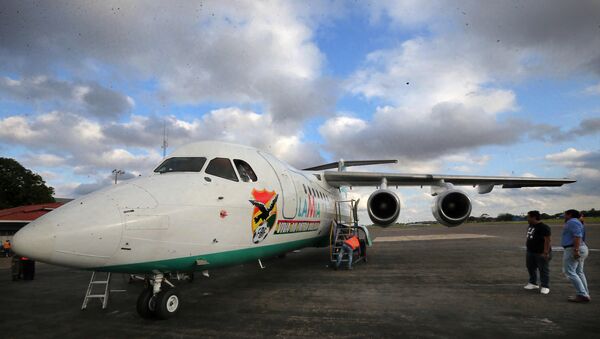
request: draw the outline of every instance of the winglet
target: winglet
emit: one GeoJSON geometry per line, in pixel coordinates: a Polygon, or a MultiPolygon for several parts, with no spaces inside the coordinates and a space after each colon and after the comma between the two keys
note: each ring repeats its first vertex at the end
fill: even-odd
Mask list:
{"type": "Polygon", "coordinates": [[[318,166],[302,169],[308,171],[317,171],[331,169],[337,169],[341,167],[361,166],[366,165],[389,164],[394,163],[398,163],[398,160],[364,160],[346,161],[340,160],[340,161],[324,164],[318,166]]]}

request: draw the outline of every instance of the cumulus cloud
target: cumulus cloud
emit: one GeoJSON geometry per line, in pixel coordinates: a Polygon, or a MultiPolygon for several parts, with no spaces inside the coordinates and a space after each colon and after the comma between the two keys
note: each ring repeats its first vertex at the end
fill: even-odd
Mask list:
{"type": "MultiPolygon", "coordinates": [[[[148,173],[161,161],[162,156],[158,150],[161,144],[163,128],[169,130],[169,151],[187,143],[203,140],[219,140],[253,146],[272,153],[276,156],[300,168],[324,162],[316,144],[305,141],[301,132],[294,129],[280,129],[270,115],[237,108],[225,108],[211,111],[200,118],[185,120],[170,116],[165,118],[134,116],[127,122],[109,122],[96,121],[72,113],[55,111],[30,117],[24,116],[11,116],[0,119],[0,143],[26,146],[30,151],[24,158],[27,164],[48,168],[69,168],[74,174],[94,178],[103,178],[103,174],[116,168],[135,173],[148,173]]],[[[74,193],[78,194],[106,183],[104,179],[98,179],[91,185],[71,187],[74,193]]]]}
{"type": "Polygon", "coordinates": [[[318,145],[304,140],[302,132],[291,127],[286,128],[274,121],[270,115],[237,108],[224,108],[211,111],[200,118],[189,120],[184,120],[171,116],[164,118],[134,116],[129,123],[114,123],[104,127],[104,134],[115,142],[131,146],[144,147],[152,144],[157,145],[164,126],[168,129],[169,143],[172,149],[189,142],[204,140],[218,140],[248,145],[270,152],[297,167],[303,167],[324,161],[318,151],[318,145]]]}
{"type": "MultiPolygon", "coordinates": [[[[78,196],[88,194],[95,191],[107,186],[114,184],[114,174],[110,175],[96,178],[96,180],[90,183],[85,183],[79,184],[71,188],[71,192],[78,196]]],[[[118,183],[124,180],[128,180],[138,176],[138,174],[131,172],[125,172],[118,176],[118,183]]]]}
{"type": "Polygon", "coordinates": [[[64,158],[55,154],[40,153],[40,154],[30,153],[23,157],[23,161],[27,166],[52,167],[59,167],[64,165],[67,163],[67,159],[64,158]]]}
{"type": "MultiPolygon", "coordinates": [[[[545,159],[550,162],[556,165],[562,166],[569,169],[569,175],[579,181],[577,183],[569,186],[569,193],[575,193],[591,195],[597,195],[598,187],[600,187],[600,150],[578,150],[572,147],[560,152],[546,155],[545,159]]],[[[592,200],[597,200],[597,198],[592,200]]]]}
{"type": "MultiPolygon", "coordinates": [[[[134,79],[155,82],[161,100],[183,104],[211,102],[260,104],[276,120],[297,122],[307,117],[330,112],[335,102],[335,83],[320,76],[324,57],[312,40],[312,30],[308,24],[313,21],[307,10],[300,10],[292,2],[238,2],[233,5],[215,1],[169,3],[157,1],[131,1],[126,3],[115,1],[89,2],[74,4],[69,1],[58,1],[51,3],[28,1],[9,1],[4,3],[0,16],[2,27],[0,33],[0,65],[13,65],[12,70],[27,74],[44,74],[55,68],[61,68],[80,76],[95,74],[103,67],[109,65],[116,80],[134,79]]],[[[108,92],[93,88],[85,99],[94,106],[107,100],[108,92]]]]}
{"type": "Polygon", "coordinates": [[[391,104],[409,108],[418,116],[437,103],[451,102],[459,102],[469,108],[476,107],[490,114],[515,109],[515,96],[512,91],[483,85],[493,85],[493,78],[488,71],[469,56],[456,51],[451,42],[443,38],[431,39],[417,38],[403,42],[398,48],[373,52],[367,56],[365,65],[354,74],[349,81],[347,88],[352,93],[363,96],[368,99],[379,98],[391,104]]]}
{"type": "Polygon", "coordinates": [[[600,3],[594,0],[579,1],[575,7],[572,3],[556,0],[539,0],[523,2],[515,2],[501,1],[488,3],[472,0],[453,1],[443,0],[431,0],[427,1],[383,1],[368,6],[372,16],[389,18],[401,27],[427,29],[435,36],[439,36],[449,41],[456,53],[449,53],[465,58],[477,58],[480,64],[512,79],[520,75],[562,75],[573,72],[585,72],[590,71],[600,74],[600,51],[597,47],[600,43],[600,38],[597,14],[600,10],[600,3]]]}
{"type": "Polygon", "coordinates": [[[352,75],[346,85],[348,91],[369,101],[379,102],[385,104],[377,108],[370,119],[339,117],[331,118],[319,129],[327,144],[326,148],[338,156],[351,149],[362,155],[392,156],[427,159],[450,153],[476,149],[485,145],[507,145],[520,141],[522,132],[514,127],[524,121],[515,119],[501,119],[500,114],[517,110],[516,96],[512,91],[501,87],[490,70],[481,61],[478,53],[476,57],[457,49],[453,42],[442,37],[410,39],[394,48],[372,52],[367,57],[363,66],[352,75]]]}
{"type": "Polygon", "coordinates": [[[568,141],[587,136],[598,134],[600,133],[600,118],[589,118],[581,120],[577,126],[567,129],[563,129],[558,126],[546,124],[529,124],[531,128],[529,128],[529,137],[546,142],[561,142],[568,141]]]}
{"type": "MultiPolygon", "coordinates": [[[[24,162],[45,169],[68,169],[73,172],[55,185],[61,194],[82,194],[111,183],[110,171],[115,167],[134,174],[148,172],[162,158],[159,150],[164,125],[168,129],[170,151],[187,142],[214,139],[251,145],[268,151],[300,168],[322,163],[321,149],[335,158],[397,158],[402,163],[390,169],[407,172],[474,171],[486,165],[490,157],[478,153],[477,148],[487,145],[508,145],[521,141],[523,137],[551,142],[563,142],[598,133],[598,119],[588,119],[571,128],[527,122],[522,116],[512,83],[543,77],[600,73],[600,38],[597,18],[598,2],[582,0],[576,6],[559,0],[485,3],[473,1],[381,1],[368,3],[372,22],[394,22],[389,30],[411,38],[369,53],[359,67],[344,82],[328,78],[327,64],[339,61],[326,59],[315,42],[319,29],[352,10],[342,3],[252,2],[190,2],[110,1],[75,3],[61,0],[50,2],[4,1],[0,15],[0,99],[33,105],[29,117],[0,111],[0,149],[25,148],[24,162]],[[339,92],[367,101],[372,111],[331,115],[339,92]],[[302,133],[302,123],[315,116],[324,145],[318,145],[302,133]],[[156,116],[158,103],[167,108],[176,107],[176,115],[156,116]],[[137,100],[118,92],[124,89],[137,88],[129,94],[137,100]]],[[[563,167],[575,166],[571,174],[596,188],[594,154],[577,150],[575,154],[549,155],[546,161],[563,167]]],[[[514,196],[495,192],[500,213],[527,203],[553,204],[549,196],[535,199],[523,189],[514,196]]],[[[410,211],[429,218],[428,201],[418,189],[403,198],[410,211]]],[[[491,208],[492,201],[483,195],[476,205],[491,208]]],[[[590,86],[585,93],[595,94],[598,86],[590,86]]],[[[590,197],[582,190],[578,197],[590,197]]]]}
{"type": "Polygon", "coordinates": [[[538,124],[519,117],[520,109],[514,92],[507,88],[508,83],[525,80],[540,76],[559,77],[568,74],[583,74],[599,70],[595,64],[600,58],[600,50],[591,46],[600,44],[597,19],[594,15],[600,9],[597,2],[583,1],[579,7],[558,1],[517,3],[499,2],[490,5],[472,1],[436,1],[411,2],[382,1],[368,5],[373,21],[390,19],[401,29],[427,30],[428,34],[406,40],[394,47],[374,51],[368,54],[363,64],[345,83],[345,90],[364,100],[381,106],[367,118],[356,118],[349,116],[334,117],[325,122],[320,130],[328,150],[339,157],[352,148],[365,155],[394,156],[428,159],[449,153],[474,150],[487,145],[509,145],[522,141],[524,136],[543,141],[560,142],[598,132],[597,119],[585,119],[578,127],[563,131],[560,127],[546,124],[538,124]]]}
{"type": "Polygon", "coordinates": [[[320,128],[320,133],[326,141],[327,149],[337,155],[343,157],[397,157],[415,159],[431,159],[439,156],[473,149],[483,145],[502,145],[514,143],[519,141],[520,134],[511,123],[498,121],[493,115],[489,115],[478,109],[468,108],[461,104],[442,103],[432,108],[431,113],[423,117],[415,117],[413,112],[388,106],[379,108],[375,113],[372,121],[366,121],[362,119],[343,116],[330,119],[320,128]]]}
{"type": "Polygon", "coordinates": [[[54,79],[46,76],[29,77],[18,80],[7,77],[0,77],[0,98],[29,104],[34,103],[41,105],[63,109],[70,108],[85,114],[103,118],[116,118],[132,109],[134,105],[133,99],[116,91],[102,86],[94,82],[74,82],[54,79]]]}

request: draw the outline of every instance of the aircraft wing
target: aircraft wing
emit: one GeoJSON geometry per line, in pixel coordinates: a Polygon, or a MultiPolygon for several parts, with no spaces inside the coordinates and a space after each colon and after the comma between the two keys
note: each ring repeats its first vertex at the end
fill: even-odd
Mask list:
{"type": "Polygon", "coordinates": [[[435,186],[444,183],[450,183],[459,186],[480,186],[480,193],[488,193],[495,185],[500,185],[504,188],[538,187],[557,186],[576,182],[576,180],[565,178],[512,177],[498,176],[477,176],[455,175],[421,174],[386,173],[376,172],[347,172],[325,171],[323,175],[328,184],[335,187],[346,186],[380,186],[385,178],[388,186],[435,186]]]}

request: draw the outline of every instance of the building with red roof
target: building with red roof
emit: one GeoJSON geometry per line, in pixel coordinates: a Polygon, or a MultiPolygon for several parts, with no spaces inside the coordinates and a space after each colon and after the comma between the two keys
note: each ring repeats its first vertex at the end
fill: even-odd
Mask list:
{"type": "Polygon", "coordinates": [[[48,203],[15,207],[14,208],[4,209],[0,210],[0,237],[2,238],[2,242],[7,239],[12,240],[12,236],[20,229],[30,222],[55,209],[63,205],[65,202],[55,202],[53,203],[48,203]]]}

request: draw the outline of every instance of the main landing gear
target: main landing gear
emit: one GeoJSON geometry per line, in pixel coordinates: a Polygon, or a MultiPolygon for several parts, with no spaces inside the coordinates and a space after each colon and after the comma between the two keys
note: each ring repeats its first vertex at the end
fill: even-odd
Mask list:
{"type": "Polygon", "coordinates": [[[151,278],[147,279],[147,286],[142,292],[138,298],[137,303],[137,311],[141,317],[148,319],[156,318],[159,319],[168,319],[177,313],[180,307],[180,297],[176,292],[173,285],[165,278],[163,274],[156,274],[151,278]]]}

